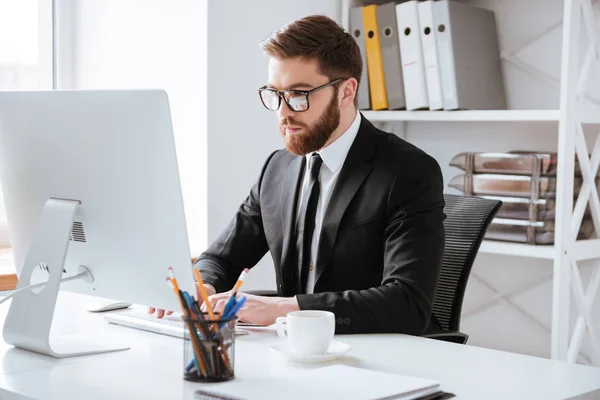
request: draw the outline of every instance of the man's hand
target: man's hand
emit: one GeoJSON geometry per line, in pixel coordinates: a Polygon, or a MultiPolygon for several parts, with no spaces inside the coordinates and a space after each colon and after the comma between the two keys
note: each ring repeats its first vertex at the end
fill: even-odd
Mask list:
{"type": "MultiPolygon", "coordinates": [[[[203,285],[206,291],[208,297],[209,297],[216,294],[216,290],[215,289],[212,285],[208,284],[203,285]]],[[[200,305],[204,304],[203,303],[203,298],[200,289],[198,285],[196,285],[197,297],[197,299],[200,305]]]]}
{"type": "MultiPolygon", "coordinates": [[[[247,299],[244,305],[237,315],[240,320],[246,322],[265,326],[273,324],[278,317],[285,316],[288,312],[300,310],[295,296],[291,298],[275,297],[266,297],[247,294],[243,294],[247,299]]],[[[210,296],[208,300],[212,306],[215,312],[222,312],[230,296],[231,292],[225,292],[210,296]]],[[[206,311],[206,306],[202,305],[202,311],[206,311]]],[[[243,293],[237,293],[239,297],[243,293]]]]}
{"type": "MultiPolygon", "coordinates": [[[[162,318],[166,315],[171,315],[174,311],[159,309],[157,309],[153,307],[149,307],[148,310],[148,314],[152,314],[156,313],[157,318],[162,318]]],[[[207,292],[208,296],[214,295],[216,292],[213,286],[212,285],[204,284],[204,286],[207,292]]],[[[198,285],[196,285],[197,297],[198,300],[201,305],[203,303],[202,298],[198,285]]]]}
{"type": "Polygon", "coordinates": [[[172,314],[173,312],[174,311],[159,309],[157,309],[153,307],[149,307],[148,310],[148,314],[152,314],[156,313],[157,318],[162,318],[166,315],[167,316],[172,314]]]}

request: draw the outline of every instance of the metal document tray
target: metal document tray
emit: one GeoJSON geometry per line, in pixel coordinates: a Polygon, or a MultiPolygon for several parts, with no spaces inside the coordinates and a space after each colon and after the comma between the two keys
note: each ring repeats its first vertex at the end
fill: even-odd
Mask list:
{"type": "MultiPolygon", "coordinates": [[[[543,176],[556,176],[557,170],[557,153],[547,152],[512,151],[503,153],[484,152],[480,153],[472,152],[466,152],[458,154],[450,161],[450,165],[461,169],[467,172],[478,174],[495,174],[518,175],[543,176]]],[[[581,175],[578,163],[576,161],[575,166],[575,173],[578,177],[581,175]]]]}
{"type": "MultiPolygon", "coordinates": [[[[556,178],[550,177],[533,178],[529,176],[513,175],[483,174],[474,175],[464,174],[459,174],[450,181],[449,186],[457,189],[468,195],[485,196],[483,195],[496,196],[519,197],[533,199],[554,199],[556,196],[556,186],[557,182],[556,178]]],[[[579,192],[582,185],[582,178],[576,177],[574,181],[574,192],[576,196],[579,192]]]]}

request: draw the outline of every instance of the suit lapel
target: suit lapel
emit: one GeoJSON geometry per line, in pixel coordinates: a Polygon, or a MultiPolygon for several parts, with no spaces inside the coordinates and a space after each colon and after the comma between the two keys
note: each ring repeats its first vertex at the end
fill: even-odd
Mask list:
{"type": "Polygon", "coordinates": [[[301,185],[305,163],[305,157],[297,157],[289,164],[282,187],[281,208],[281,214],[283,238],[281,264],[281,270],[284,287],[284,295],[289,294],[296,287],[295,278],[295,273],[296,263],[290,262],[290,250],[296,246],[294,241],[295,235],[294,230],[295,226],[298,195],[301,185]]]}
{"type": "Polygon", "coordinates": [[[375,127],[363,117],[356,139],[350,149],[337,181],[329,202],[322,225],[317,253],[317,261],[316,282],[329,264],[336,239],[341,220],[349,204],[372,169],[371,159],[375,151],[374,144],[371,134],[375,127]]]}

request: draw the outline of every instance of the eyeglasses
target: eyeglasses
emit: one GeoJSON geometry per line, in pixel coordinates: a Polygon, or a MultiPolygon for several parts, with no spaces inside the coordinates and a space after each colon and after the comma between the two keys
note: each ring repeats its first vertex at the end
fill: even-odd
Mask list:
{"type": "Polygon", "coordinates": [[[337,83],[347,78],[337,78],[330,82],[307,91],[305,90],[297,90],[293,89],[281,91],[266,87],[266,85],[258,89],[259,96],[264,107],[271,111],[277,111],[281,105],[281,99],[283,98],[288,107],[295,112],[303,112],[309,110],[309,95],[315,92],[337,83]]]}

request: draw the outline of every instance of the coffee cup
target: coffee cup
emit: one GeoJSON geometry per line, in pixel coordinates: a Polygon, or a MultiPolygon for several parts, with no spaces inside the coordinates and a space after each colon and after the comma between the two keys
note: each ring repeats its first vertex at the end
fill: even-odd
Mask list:
{"type": "Polygon", "coordinates": [[[322,355],[326,353],[333,339],[335,331],[335,316],[332,312],[317,310],[301,310],[288,313],[286,317],[281,317],[277,318],[276,323],[277,332],[280,337],[285,338],[289,341],[289,349],[296,353],[306,355],[322,355]]]}

